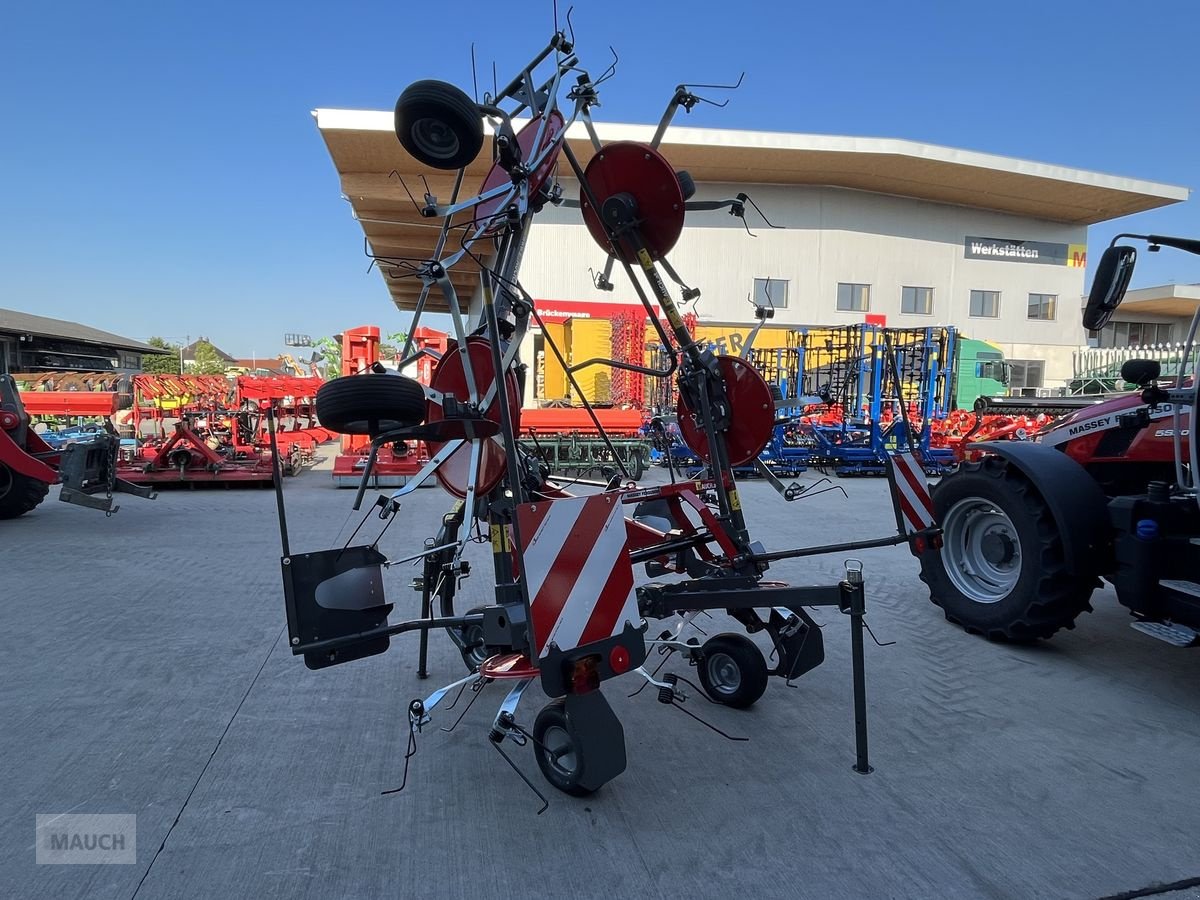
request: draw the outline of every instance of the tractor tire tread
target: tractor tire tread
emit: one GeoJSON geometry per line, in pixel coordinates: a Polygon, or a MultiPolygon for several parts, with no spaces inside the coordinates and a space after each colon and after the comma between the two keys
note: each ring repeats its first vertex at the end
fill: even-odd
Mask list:
{"type": "Polygon", "coordinates": [[[1084,612],[1091,612],[1090,598],[1095,586],[1094,578],[1078,577],[1067,571],[1061,536],[1049,508],[1029,481],[1016,469],[997,457],[986,457],[980,461],[966,461],[943,479],[933,492],[935,508],[940,520],[943,510],[937,508],[939,491],[954,479],[973,474],[995,479],[1013,496],[1018,498],[1035,523],[1040,541],[1040,577],[1021,613],[1002,624],[982,627],[949,609],[937,595],[940,590],[955,590],[947,581],[938,551],[929,551],[920,557],[920,577],[929,589],[931,602],[940,607],[948,621],[963,628],[968,633],[981,635],[992,641],[1027,643],[1049,638],[1062,629],[1073,630],[1077,616],[1084,612]]]}

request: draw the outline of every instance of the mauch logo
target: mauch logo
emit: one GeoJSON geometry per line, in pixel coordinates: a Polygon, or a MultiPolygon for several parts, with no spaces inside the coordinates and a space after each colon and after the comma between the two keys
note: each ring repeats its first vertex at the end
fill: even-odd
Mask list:
{"type": "Polygon", "coordinates": [[[36,814],[35,863],[40,864],[136,864],[136,814],[36,814]]]}

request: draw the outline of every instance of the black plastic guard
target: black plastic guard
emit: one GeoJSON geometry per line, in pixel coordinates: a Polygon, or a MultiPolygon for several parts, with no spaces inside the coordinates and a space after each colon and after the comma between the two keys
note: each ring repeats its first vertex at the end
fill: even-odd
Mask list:
{"type": "Polygon", "coordinates": [[[307,668],[319,669],[386,652],[389,646],[389,636],[374,636],[333,649],[307,650],[314,643],[358,635],[385,627],[392,605],[385,601],[381,566],[387,558],[372,546],[357,546],[283,557],[281,562],[290,647],[294,655],[304,654],[307,668]]]}
{"type": "Polygon", "coordinates": [[[814,669],[824,662],[823,636],[818,624],[800,607],[792,607],[787,610],[796,618],[793,622],[790,616],[786,619],[775,607],[770,610],[769,625],[779,654],[779,663],[775,673],[789,681],[793,680],[814,669]]]}
{"type": "Polygon", "coordinates": [[[622,773],[627,765],[623,726],[601,692],[596,690],[582,694],[568,694],[565,699],[565,712],[568,729],[580,748],[583,765],[579,780],[580,786],[588,790],[596,790],[622,773]]]}

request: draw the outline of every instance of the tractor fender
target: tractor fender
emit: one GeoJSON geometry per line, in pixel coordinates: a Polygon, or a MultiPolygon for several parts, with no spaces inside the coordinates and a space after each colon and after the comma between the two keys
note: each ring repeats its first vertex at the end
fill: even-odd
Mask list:
{"type": "Polygon", "coordinates": [[[1107,499],[1099,485],[1079,463],[1058,450],[1028,441],[998,441],[975,444],[971,450],[980,450],[1002,458],[1021,473],[1043,497],[1053,516],[1063,540],[1066,569],[1074,575],[1098,575],[1107,568],[1102,561],[1109,558],[1108,545],[1110,536],[1108,524],[1107,499]]]}
{"type": "MultiPolygon", "coordinates": [[[[0,427],[0,465],[6,466],[22,476],[48,484],[57,484],[58,476],[54,469],[30,455],[22,446],[18,445],[10,434],[0,427]]],[[[30,431],[27,437],[36,438],[30,431]]],[[[41,443],[40,438],[36,443],[41,443]]]]}

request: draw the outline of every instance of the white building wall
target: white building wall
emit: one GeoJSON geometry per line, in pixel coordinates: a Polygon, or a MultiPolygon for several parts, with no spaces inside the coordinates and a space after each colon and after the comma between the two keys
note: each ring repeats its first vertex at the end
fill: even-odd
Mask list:
{"type": "MultiPolygon", "coordinates": [[[[999,344],[1008,357],[1045,360],[1045,385],[1055,386],[1071,376],[1071,351],[1087,342],[1079,320],[1084,268],[1013,261],[966,259],[963,240],[968,236],[1078,244],[1086,243],[1086,228],[992,212],[836,188],[701,184],[696,199],[717,199],[747,192],[778,228],[768,228],[751,208],[746,213],[754,238],[727,212],[694,212],[669,260],[685,281],[703,292],[695,308],[702,320],[753,322],[753,312],[747,302],[756,277],[788,281],[788,307],[776,312],[776,324],[838,325],[864,321],[862,313],[836,310],[838,282],[871,284],[870,313],[887,315],[887,325],[905,327],[953,324],[966,336],[999,344]],[[934,307],[931,316],[900,313],[902,286],[933,287],[934,307]],[[969,317],[969,296],[972,289],[1001,291],[1000,312],[997,318],[969,317]],[[1059,298],[1055,321],[1028,320],[1027,301],[1029,293],[1055,294],[1059,298]]],[[[556,208],[540,215],[532,231],[522,270],[522,282],[535,299],[637,301],[620,266],[613,273],[614,293],[595,290],[589,270],[600,271],[606,258],[582,225],[579,210],[556,208]]],[[[575,195],[574,186],[564,182],[567,197],[575,195]]]]}

